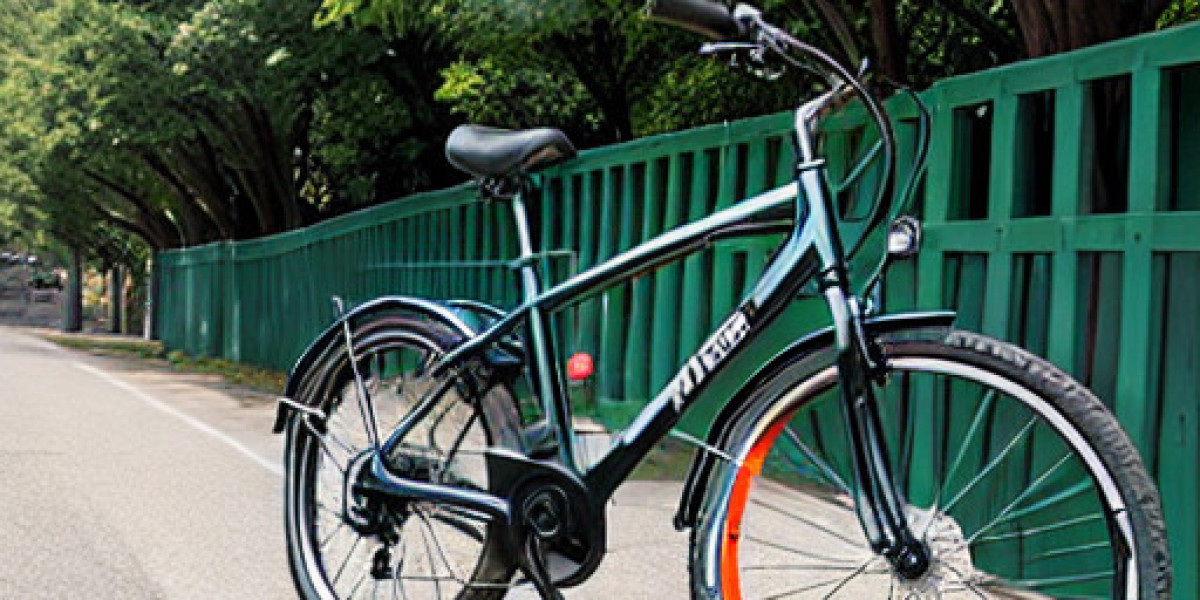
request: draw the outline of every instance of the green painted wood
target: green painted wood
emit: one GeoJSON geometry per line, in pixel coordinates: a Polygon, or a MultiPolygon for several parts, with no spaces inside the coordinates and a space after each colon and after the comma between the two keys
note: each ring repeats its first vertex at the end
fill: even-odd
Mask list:
{"type": "MultiPolygon", "coordinates": [[[[582,176],[580,195],[580,239],[578,259],[578,269],[581,271],[596,264],[601,242],[597,234],[600,214],[596,197],[596,173],[588,173],[582,176]]],[[[601,307],[601,300],[593,298],[580,305],[578,309],[579,317],[578,333],[575,349],[593,355],[598,345],[598,330],[601,307]]]]}
{"type": "MultiPolygon", "coordinates": [[[[625,368],[626,376],[625,398],[637,402],[646,402],[652,392],[650,384],[650,365],[654,353],[659,350],[652,345],[653,296],[655,275],[644,275],[634,280],[631,285],[630,316],[625,368]]],[[[661,209],[663,165],[660,159],[646,163],[638,189],[640,193],[629,198],[635,205],[634,210],[640,212],[634,239],[636,243],[648,240],[661,229],[661,209]]]]}
{"type": "MultiPolygon", "coordinates": [[[[615,314],[624,309],[616,302],[615,289],[604,293],[600,298],[601,305],[596,362],[598,400],[617,401],[620,397],[619,370],[615,361],[618,356],[621,332],[616,329],[615,314]]],[[[618,172],[612,168],[607,168],[602,171],[601,188],[601,209],[597,263],[606,260],[618,251],[617,247],[620,213],[617,206],[617,199],[619,191],[618,172]]]]}
{"type": "MultiPolygon", "coordinates": [[[[1150,450],[1151,442],[1147,437],[1147,416],[1143,410],[1146,387],[1145,371],[1150,342],[1149,329],[1152,308],[1149,302],[1152,251],[1149,241],[1151,226],[1144,217],[1130,217],[1126,232],[1125,281],[1121,315],[1122,351],[1117,362],[1117,383],[1115,409],[1118,417],[1142,452],[1150,450]]],[[[1163,130],[1163,77],[1157,69],[1141,69],[1135,73],[1132,112],[1130,190],[1130,215],[1149,213],[1164,204],[1166,187],[1162,185],[1159,166],[1165,156],[1163,130]]]]}
{"type": "MultiPolygon", "coordinates": [[[[555,219],[559,234],[554,250],[564,250],[572,253],[573,259],[562,257],[551,258],[550,263],[554,267],[551,271],[556,275],[555,281],[562,281],[574,274],[572,270],[572,262],[577,263],[578,259],[577,249],[580,241],[577,234],[579,226],[579,216],[577,176],[570,176],[562,178],[562,196],[558,200],[560,216],[555,219]]],[[[562,341],[557,347],[569,354],[578,350],[581,336],[575,326],[578,314],[578,306],[561,311],[557,317],[558,339],[562,341]]]]}
{"type": "MultiPolygon", "coordinates": [[[[683,266],[681,316],[678,347],[682,353],[690,354],[698,350],[703,340],[709,319],[709,304],[712,285],[708,278],[707,267],[711,258],[711,251],[705,251],[684,259],[683,266]]],[[[687,220],[693,221],[710,213],[709,201],[710,195],[715,192],[711,189],[711,175],[717,166],[710,150],[702,149],[692,153],[692,174],[689,184],[690,199],[687,205],[687,220]]]]}
{"type": "MultiPolygon", "coordinates": [[[[680,327],[679,319],[681,304],[681,265],[674,264],[659,271],[654,277],[653,300],[653,316],[651,330],[653,345],[650,357],[650,389],[661,389],[671,378],[687,357],[679,351],[678,334],[680,327]]],[[[664,196],[662,210],[661,222],[657,224],[657,230],[670,230],[687,221],[684,211],[685,184],[684,157],[674,153],[668,160],[664,196]]]]}
{"type": "Polygon", "coordinates": [[[1159,468],[1164,514],[1169,528],[1171,547],[1176,565],[1175,593],[1178,598],[1192,597],[1200,586],[1196,566],[1200,550],[1200,528],[1196,500],[1200,495],[1200,440],[1198,434],[1200,417],[1200,341],[1200,277],[1200,255],[1193,253],[1178,253],[1169,258],[1165,328],[1160,337],[1168,350],[1162,354],[1161,391],[1161,422],[1157,444],[1159,468]]]}
{"type": "MultiPolygon", "coordinates": [[[[712,289],[710,311],[707,329],[711,330],[727,316],[735,305],[736,293],[732,286],[734,278],[734,260],[732,251],[726,244],[713,249],[712,268],[711,274],[714,285],[712,289]]],[[[720,176],[715,204],[713,208],[714,212],[732,205],[737,199],[737,180],[741,163],[737,146],[730,145],[723,148],[718,169],[720,176]]]]}

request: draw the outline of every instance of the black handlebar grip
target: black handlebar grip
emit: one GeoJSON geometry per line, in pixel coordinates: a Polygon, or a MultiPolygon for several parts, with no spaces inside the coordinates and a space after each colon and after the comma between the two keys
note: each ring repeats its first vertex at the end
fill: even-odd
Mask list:
{"type": "Polygon", "coordinates": [[[646,13],[651,18],[673,24],[716,40],[735,38],[742,34],[741,25],[734,18],[731,11],[726,5],[710,0],[647,0],[646,13]]]}

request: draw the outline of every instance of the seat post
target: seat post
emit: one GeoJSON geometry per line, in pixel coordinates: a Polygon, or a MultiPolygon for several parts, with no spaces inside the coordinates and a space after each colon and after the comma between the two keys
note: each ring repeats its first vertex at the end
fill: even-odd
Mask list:
{"type": "Polygon", "coordinates": [[[536,262],[536,256],[532,243],[532,239],[527,212],[523,196],[523,191],[517,191],[510,199],[513,216],[518,238],[518,260],[521,282],[523,302],[532,302],[541,292],[541,284],[537,275],[536,262]]]}
{"type": "Polygon", "coordinates": [[[528,306],[528,316],[530,339],[528,343],[532,348],[530,368],[536,371],[536,380],[543,411],[558,442],[559,458],[562,464],[577,473],[579,468],[576,460],[576,444],[571,423],[571,409],[562,374],[554,350],[552,322],[548,313],[533,304],[541,293],[541,282],[538,276],[537,255],[534,250],[524,198],[524,185],[510,198],[511,206],[518,237],[518,262],[524,303],[528,306]]]}

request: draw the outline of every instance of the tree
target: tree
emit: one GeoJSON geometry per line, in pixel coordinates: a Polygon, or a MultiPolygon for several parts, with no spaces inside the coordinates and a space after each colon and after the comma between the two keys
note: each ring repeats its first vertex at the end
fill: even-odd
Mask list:
{"type": "Polygon", "coordinates": [[[437,143],[453,124],[449,107],[432,100],[442,70],[451,60],[436,37],[385,38],[376,31],[312,30],[313,9],[280,0],[211,0],[203,2],[142,2],[135,6],[98,0],[32,0],[0,7],[0,42],[6,50],[0,61],[0,148],[10,150],[0,157],[0,175],[7,199],[87,238],[88,224],[101,220],[134,233],[155,249],[188,246],[219,239],[244,239],[294,228],[349,209],[454,181],[437,143]]]}
{"type": "Polygon", "coordinates": [[[1019,23],[1027,57],[1039,57],[1084,47],[1155,29],[1161,16],[1174,4],[1174,0],[1009,0],[1019,23]]]}

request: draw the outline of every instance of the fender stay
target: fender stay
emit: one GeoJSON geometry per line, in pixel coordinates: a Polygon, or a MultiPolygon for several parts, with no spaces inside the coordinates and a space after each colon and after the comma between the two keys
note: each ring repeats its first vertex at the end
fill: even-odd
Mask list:
{"type": "Polygon", "coordinates": [[[290,413],[296,410],[288,405],[298,401],[294,396],[299,390],[307,374],[329,345],[335,343],[342,335],[342,323],[349,321],[352,331],[355,321],[375,315],[392,311],[403,311],[419,315],[446,327],[467,339],[478,334],[485,324],[501,311],[484,303],[455,301],[440,302],[421,298],[402,296],[386,296],[373,299],[355,307],[327,327],[308,347],[297,360],[290,372],[283,396],[288,402],[280,401],[272,429],[273,433],[281,433],[285,427],[290,413]]]}

